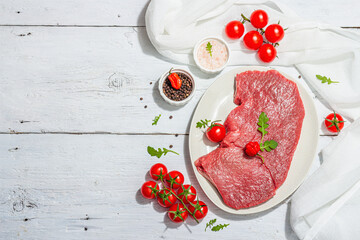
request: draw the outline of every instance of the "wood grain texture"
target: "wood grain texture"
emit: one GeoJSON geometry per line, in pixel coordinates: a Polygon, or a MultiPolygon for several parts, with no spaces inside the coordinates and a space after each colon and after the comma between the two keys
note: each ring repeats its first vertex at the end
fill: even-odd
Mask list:
{"type": "Polygon", "coordinates": [[[147,0],[133,0],[129,1],[121,0],[104,0],[100,1],[94,0],[63,0],[60,5],[59,2],[54,0],[44,0],[24,1],[20,0],[8,1],[1,0],[0,3],[0,25],[54,25],[103,26],[145,26],[144,14],[149,1],[147,0]]]}
{"type": "MultiPolygon", "coordinates": [[[[195,77],[197,88],[194,98],[186,105],[182,107],[174,107],[164,102],[158,91],[156,82],[161,74],[178,65],[168,62],[156,52],[147,37],[145,28],[94,28],[0,27],[0,56],[4,60],[0,66],[0,92],[0,132],[6,133],[19,132],[45,133],[52,132],[62,132],[115,133],[119,134],[134,133],[174,133],[187,134],[190,120],[197,103],[204,92],[217,77],[216,75],[207,75],[202,73],[195,67],[179,66],[190,71],[195,77]],[[162,113],[158,126],[152,126],[152,119],[162,113]]],[[[312,95],[316,102],[320,121],[329,111],[316,98],[295,69],[282,67],[277,69],[284,71],[306,87],[312,95]]],[[[228,67],[225,71],[232,69],[228,67]]]]}
{"type": "MultiPolygon", "coordinates": [[[[210,211],[207,218],[197,226],[192,220],[180,226],[170,223],[164,210],[155,203],[142,198],[138,190],[144,181],[148,179],[147,172],[150,166],[156,162],[163,162],[171,169],[177,169],[184,173],[186,181],[199,188],[189,161],[188,144],[188,125],[197,103],[203,93],[217,77],[203,74],[193,67],[180,66],[192,72],[196,79],[197,91],[193,100],[183,108],[172,107],[163,102],[156,89],[156,80],[164,72],[179,65],[169,62],[158,54],[147,38],[144,20],[144,15],[148,0],[117,1],[113,0],[65,0],[60,2],[52,0],[10,1],[0,0],[0,207],[0,239],[220,239],[297,239],[289,224],[289,201],[261,214],[246,216],[233,216],[221,211],[210,202],[200,189],[199,195],[209,206],[210,211]],[[171,143],[181,156],[169,155],[160,159],[150,158],[146,151],[146,146],[168,147],[171,143]],[[219,223],[230,223],[230,227],[220,233],[204,232],[205,222],[217,217],[219,223]],[[152,118],[162,113],[158,126],[151,126],[152,118]]],[[[359,26],[360,17],[357,13],[360,2],[352,0],[336,1],[317,1],[283,0],[285,4],[306,18],[346,27],[359,26]]],[[[320,121],[330,111],[312,92],[320,121]]],[[[318,152],[331,141],[333,137],[322,136],[319,141],[318,152]]],[[[276,68],[297,78],[298,73],[294,68],[276,68]]],[[[321,160],[317,157],[309,174],[319,166],[321,160]]],[[[298,82],[305,85],[304,78],[298,82]]]]}
{"type": "MultiPolygon", "coordinates": [[[[92,0],[63,0],[60,5],[57,0],[38,0],[28,1],[16,0],[8,1],[2,0],[0,3],[0,25],[50,25],[105,26],[145,26],[144,15],[149,0],[134,0],[130,1],[120,0],[104,0],[100,1],[92,0]]],[[[327,0],[308,1],[300,0],[282,0],[282,2],[287,5],[304,18],[340,26],[358,26],[360,21],[360,17],[358,13],[360,6],[360,2],[353,0],[345,0],[341,1],[327,0]]]]}
{"type": "MultiPolygon", "coordinates": [[[[253,239],[296,239],[289,226],[288,204],[282,204],[264,213],[246,216],[237,216],[226,213],[214,206],[201,191],[190,164],[187,136],[128,136],[94,135],[0,135],[0,239],[142,239],[146,238],[155,239],[161,238],[168,239],[175,235],[175,239],[218,239],[220,234],[222,239],[253,239]],[[156,202],[144,199],[138,191],[143,182],[149,179],[148,170],[155,162],[162,162],[171,170],[176,169],[183,172],[187,183],[191,183],[198,189],[199,197],[207,203],[210,211],[207,218],[197,226],[190,218],[184,225],[171,224],[164,210],[156,202]],[[159,159],[150,156],[145,152],[148,145],[156,147],[168,147],[171,143],[174,150],[180,152],[180,156],[169,154],[159,159]],[[219,234],[204,231],[205,223],[216,217],[219,223],[230,223],[230,227],[219,234]]],[[[331,139],[327,136],[321,144],[327,144],[331,139]]],[[[315,159],[313,169],[319,165],[319,160],[315,159]]]]}

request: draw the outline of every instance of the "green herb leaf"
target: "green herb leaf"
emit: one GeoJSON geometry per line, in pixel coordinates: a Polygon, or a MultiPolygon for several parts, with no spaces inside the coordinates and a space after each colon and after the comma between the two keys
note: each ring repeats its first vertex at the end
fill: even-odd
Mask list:
{"type": "Polygon", "coordinates": [[[222,230],[224,228],[225,228],[231,224],[220,224],[218,225],[217,225],[211,228],[211,230],[216,232],[222,230]]]}
{"type": "Polygon", "coordinates": [[[330,84],[333,83],[340,83],[337,81],[333,81],[329,78],[325,77],[327,76],[316,75],[316,78],[320,80],[321,80],[322,83],[326,83],[330,84]]]}
{"type": "Polygon", "coordinates": [[[209,221],[206,225],[205,231],[206,233],[206,229],[209,227],[210,228],[213,226],[217,219],[213,219],[209,221]]]}
{"type": "Polygon", "coordinates": [[[210,120],[204,119],[206,120],[201,120],[198,122],[197,123],[196,128],[207,128],[208,126],[208,130],[206,131],[210,131],[215,125],[216,127],[216,123],[221,122],[221,120],[216,120],[211,122],[210,120]],[[209,124],[210,122],[210,126],[209,124]]]}
{"type": "Polygon", "coordinates": [[[260,131],[262,134],[262,140],[264,136],[264,135],[268,133],[265,129],[269,127],[270,126],[266,123],[270,120],[269,119],[265,113],[263,112],[262,112],[259,117],[259,119],[257,125],[259,126],[258,131],[260,131]]]}
{"type": "Polygon", "coordinates": [[[153,121],[152,125],[157,125],[158,122],[161,116],[161,114],[157,115],[159,116],[155,116],[155,118],[151,121],[153,121]]]}
{"type": "Polygon", "coordinates": [[[155,157],[160,158],[163,154],[164,156],[169,152],[179,155],[180,154],[176,152],[165,148],[158,148],[158,150],[155,149],[155,148],[148,146],[147,148],[147,152],[152,156],[157,156],[155,157]]]}
{"type": "Polygon", "coordinates": [[[269,141],[265,141],[265,142],[260,144],[260,150],[263,151],[264,149],[269,152],[274,149],[278,146],[278,143],[274,140],[267,140],[269,141]]]}
{"type": "Polygon", "coordinates": [[[210,120],[204,119],[206,120],[200,120],[200,121],[196,123],[196,128],[204,128],[208,127],[208,124],[212,121],[210,120]]]}
{"type": "Polygon", "coordinates": [[[206,49],[209,53],[212,58],[212,46],[210,42],[208,42],[206,48],[206,49]]]}
{"type": "MultiPolygon", "coordinates": [[[[265,151],[269,152],[274,149],[278,146],[278,143],[274,140],[270,140],[263,142],[265,134],[269,133],[265,130],[270,126],[266,123],[270,120],[264,112],[262,112],[259,117],[259,119],[257,125],[259,126],[258,131],[260,131],[262,134],[261,140],[259,144],[260,146],[260,150],[262,151],[267,150],[265,151]]],[[[261,157],[263,163],[264,163],[264,159],[262,155],[258,154],[256,155],[260,157],[261,157]]]]}

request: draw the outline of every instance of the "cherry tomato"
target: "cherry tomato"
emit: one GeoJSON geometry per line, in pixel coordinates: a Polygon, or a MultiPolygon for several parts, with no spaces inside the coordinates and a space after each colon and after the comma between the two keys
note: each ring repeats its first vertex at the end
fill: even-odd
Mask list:
{"type": "Polygon", "coordinates": [[[274,46],[270,44],[263,44],[258,51],[258,55],[261,61],[268,63],[274,60],[277,54],[277,52],[274,46]]]}
{"type": "Polygon", "coordinates": [[[243,41],[244,41],[244,44],[248,49],[255,50],[259,49],[260,47],[263,43],[263,38],[261,34],[259,32],[255,31],[249,31],[249,32],[245,34],[243,41]]]}
{"type": "Polygon", "coordinates": [[[168,186],[173,189],[176,189],[180,187],[184,182],[184,177],[182,173],[178,171],[170,171],[165,177],[165,181],[168,186]]]}
{"type": "Polygon", "coordinates": [[[265,36],[268,41],[272,43],[276,43],[283,39],[284,35],[284,29],[278,24],[272,24],[267,27],[265,31],[265,36]]]}
{"type": "Polygon", "coordinates": [[[157,163],[153,165],[150,170],[150,175],[152,179],[157,180],[162,180],[165,176],[167,173],[167,169],[165,165],[161,163],[157,163]]]}
{"type": "Polygon", "coordinates": [[[339,132],[343,129],[344,125],[344,121],[345,122],[342,116],[341,115],[334,112],[330,114],[326,117],[324,122],[327,129],[331,132],[339,132]]]}
{"type": "Polygon", "coordinates": [[[244,31],[244,27],[243,23],[240,22],[235,20],[228,23],[225,28],[225,32],[228,37],[232,39],[238,39],[243,35],[244,31]]]}
{"type": "Polygon", "coordinates": [[[260,146],[258,142],[250,142],[246,144],[245,149],[245,153],[249,156],[255,156],[260,150],[260,146]]]}
{"type": "Polygon", "coordinates": [[[181,203],[179,203],[171,206],[168,212],[168,217],[169,215],[170,220],[176,223],[180,222],[184,222],[187,218],[188,217],[188,213],[187,211],[181,203]]]}
{"type": "Polygon", "coordinates": [[[160,206],[161,205],[163,207],[169,207],[174,204],[177,200],[176,196],[169,191],[165,189],[163,189],[159,191],[157,196],[157,200],[160,206]]]}
{"type": "Polygon", "coordinates": [[[222,124],[218,123],[214,123],[214,126],[209,127],[206,132],[206,135],[209,140],[213,142],[219,142],[223,140],[226,134],[226,130],[224,126],[222,124]]]}
{"type": "Polygon", "coordinates": [[[196,198],[196,190],[193,186],[189,185],[182,185],[179,189],[177,193],[177,196],[186,204],[195,200],[196,198]]]}
{"type": "Polygon", "coordinates": [[[144,183],[141,188],[141,194],[142,194],[144,198],[151,199],[155,198],[156,195],[159,190],[159,186],[156,182],[152,181],[148,181],[144,183]]]}
{"type": "Polygon", "coordinates": [[[206,204],[202,201],[197,200],[197,201],[190,202],[190,205],[188,207],[189,210],[195,215],[196,219],[200,220],[206,216],[208,212],[208,208],[206,204]]]}
{"type": "Polygon", "coordinates": [[[252,25],[256,28],[263,28],[267,25],[268,21],[268,17],[267,13],[263,10],[256,10],[251,14],[250,19],[250,21],[252,25]]]}

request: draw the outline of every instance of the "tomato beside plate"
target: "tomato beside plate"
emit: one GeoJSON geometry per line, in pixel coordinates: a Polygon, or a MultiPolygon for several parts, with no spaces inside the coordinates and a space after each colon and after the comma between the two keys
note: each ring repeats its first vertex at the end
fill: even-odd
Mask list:
{"type": "Polygon", "coordinates": [[[336,133],[336,132],[340,132],[343,128],[344,126],[344,122],[345,122],[342,116],[341,115],[334,112],[330,114],[326,117],[324,122],[326,127],[328,131],[336,133]]]}

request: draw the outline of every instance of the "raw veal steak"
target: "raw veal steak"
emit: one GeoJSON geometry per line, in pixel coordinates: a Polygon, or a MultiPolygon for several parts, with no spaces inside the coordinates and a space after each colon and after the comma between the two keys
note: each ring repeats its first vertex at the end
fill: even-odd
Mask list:
{"type": "MultiPolygon", "coordinates": [[[[300,136],[303,118],[305,114],[304,109],[296,84],[292,82],[274,70],[264,72],[256,71],[247,71],[236,76],[236,92],[234,98],[234,102],[240,105],[231,112],[224,124],[227,130],[227,135],[220,145],[215,151],[221,151],[222,155],[226,155],[229,159],[236,158],[239,163],[256,162],[262,166],[271,177],[276,189],[282,185],[286,178],[288,170],[300,136]],[[265,164],[261,165],[261,159],[257,157],[249,158],[242,152],[247,142],[254,141],[260,141],[261,137],[261,133],[257,131],[257,124],[258,118],[261,112],[265,112],[269,119],[269,128],[264,140],[273,139],[278,142],[278,147],[270,152],[265,151],[261,153],[265,160],[265,164]],[[242,154],[230,157],[227,155],[233,155],[237,152],[232,149],[238,149],[242,154]]],[[[198,170],[214,183],[222,196],[225,203],[234,209],[244,208],[257,205],[264,202],[247,197],[257,193],[259,189],[253,187],[257,179],[251,180],[246,173],[243,172],[244,168],[230,168],[221,161],[221,157],[210,152],[209,154],[197,160],[195,164],[198,170]],[[231,179],[242,182],[238,179],[245,178],[249,188],[242,185],[237,185],[228,194],[229,188],[219,187],[225,184],[231,179]],[[217,172],[215,178],[213,168],[218,169],[227,170],[226,173],[217,172]],[[235,196],[234,192],[240,193],[241,196],[233,199],[224,199],[230,196],[235,196]],[[217,178],[216,182],[212,179],[217,178]]],[[[265,189],[262,193],[261,197],[264,201],[273,196],[272,192],[265,189]],[[268,193],[268,196],[264,197],[264,193],[268,193]]]]}
{"type": "Polygon", "coordinates": [[[196,162],[197,168],[202,175],[215,185],[224,200],[225,204],[236,209],[250,207],[264,202],[270,198],[275,194],[275,187],[273,181],[269,172],[263,164],[259,161],[255,161],[246,156],[241,148],[235,147],[230,147],[226,148],[218,148],[210,153],[200,158],[196,162]]]}

